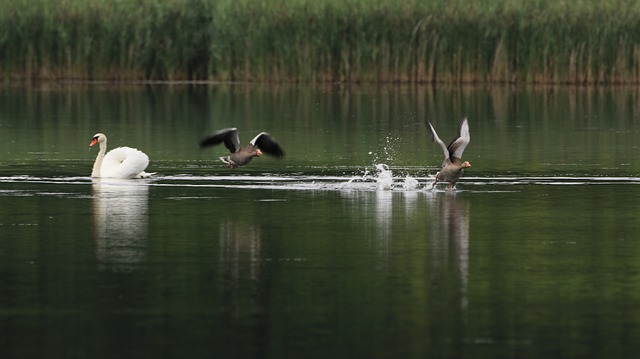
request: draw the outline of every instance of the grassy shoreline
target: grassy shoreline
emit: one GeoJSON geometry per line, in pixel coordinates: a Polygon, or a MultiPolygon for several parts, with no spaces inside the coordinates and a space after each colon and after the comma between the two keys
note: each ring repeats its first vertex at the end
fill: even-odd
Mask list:
{"type": "Polygon", "coordinates": [[[50,2],[45,0],[14,0],[0,4],[0,79],[5,80],[194,81],[313,82],[433,83],[622,84],[640,84],[640,3],[626,0],[563,0],[495,1],[433,0],[428,2],[395,0],[274,0],[270,1],[242,0],[108,0],[50,2]]]}

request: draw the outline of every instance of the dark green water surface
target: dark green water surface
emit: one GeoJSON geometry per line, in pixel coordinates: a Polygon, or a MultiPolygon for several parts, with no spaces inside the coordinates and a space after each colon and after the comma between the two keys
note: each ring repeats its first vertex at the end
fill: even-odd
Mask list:
{"type": "Polygon", "coordinates": [[[0,358],[434,358],[635,357],[640,350],[640,156],[637,143],[639,118],[638,93],[630,90],[508,90],[351,87],[149,86],[66,85],[31,88],[7,87],[0,90],[0,358]],[[288,154],[282,161],[262,156],[246,167],[231,172],[215,159],[227,153],[223,146],[200,150],[197,141],[213,129],[238,126],[243,143],[262,130],[272,132],[288,154]],[[149,154],[151,180],[89,179],[96,150],[87,147],[95,132],[106,132],[110,146],[129,145],[149,154]],[[443,154],[430,140],[423,120],[430,119],[445,142],[452,138],[460,118],[469,117],[472,140],[464,156],[472,165],[454,191],[428,189],[443,154]]]}

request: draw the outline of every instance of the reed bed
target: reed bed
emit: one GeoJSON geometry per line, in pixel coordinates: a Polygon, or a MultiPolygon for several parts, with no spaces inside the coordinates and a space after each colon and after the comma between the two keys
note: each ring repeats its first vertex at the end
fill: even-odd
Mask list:
{"type": "Polygon", "coordinates": [[[451,83],[640,84],[640,2],[628,0],[429,0],[124,0],[13,0],[0,2],[0,77],[6,81],[15,79],[48,80],[52,79],[126,81],[248,81],[316,82],[337,81],[354,82],[451,83]]]}

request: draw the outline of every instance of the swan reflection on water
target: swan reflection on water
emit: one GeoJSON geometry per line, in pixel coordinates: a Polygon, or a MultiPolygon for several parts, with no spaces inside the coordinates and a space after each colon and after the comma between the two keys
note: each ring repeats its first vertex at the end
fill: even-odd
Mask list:
{"type": "Polygon", "coordinates": [[[110,270],[118,272],[125,272],[134,270],[145,261],[148,235],[148,194],[149,188],[146,182],[138,180],[112,179],[94,179],[92,186],[92,211],[96,257],[99,264],[99,270],[110,270]]]}

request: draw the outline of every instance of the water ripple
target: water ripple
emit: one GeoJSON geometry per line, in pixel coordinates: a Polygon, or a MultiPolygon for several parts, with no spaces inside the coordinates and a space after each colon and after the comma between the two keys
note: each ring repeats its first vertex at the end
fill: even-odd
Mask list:
{"type": "MultiPolygon", "coordinates": [[[[433,176],[420,176],[396,169],[391,169],[385,165],[376,165],[374,170],[366,170],[356,174],[306,174],[302,172],[282,173],[203,175],[178,174],[174,175],[157,175],[150,179],[138,180],[110,180],[115,185],[135,185],[157,187],[194,187],[280,190],[315,191],[420,191],[430,190],[433,176]]],[[[512,190],[514,186],[548,185],[553,186],[616,185],[627,185],[640,184],[640,177],[601,177],[579,176],[465,176],[457,185],[458,191],[499,191],[512,190]]],[[[17,175],[0,177],[0,183],[47,184],[84,185],[93,183],[90,177],[56,177],[17,175]]],[[[0,189],[0,196],[61,195],[55,192],[43,192],[36,189],[0,189]]],[[[442,184],[437,187],[437,191],[446,191],[446,184],[442,184]]],[[[103,183],[109,183],[110,179],[102,179],[103,183]]]]}

